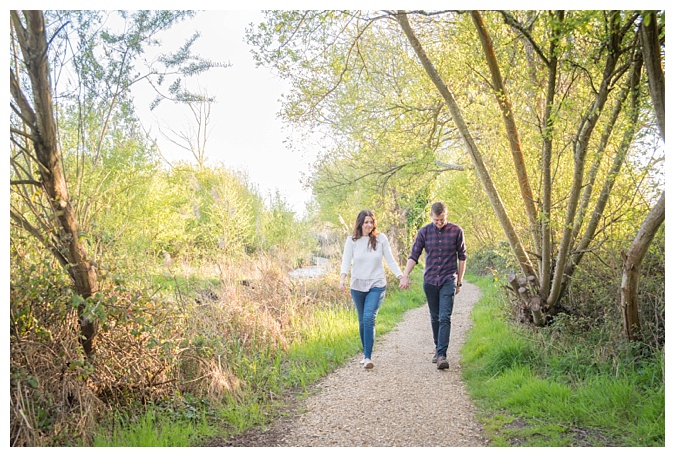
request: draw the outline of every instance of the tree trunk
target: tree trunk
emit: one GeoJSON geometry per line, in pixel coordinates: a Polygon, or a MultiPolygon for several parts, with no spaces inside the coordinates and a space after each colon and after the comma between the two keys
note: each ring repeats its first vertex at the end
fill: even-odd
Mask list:
{"type": "Polygon", "coordinates": [[[558,254],[549,295],[546,299],[546,303],[550,306],[556,306],[563,290],[566,270],[565,266],[569,261],[573,243],[573,230],[577,209],[584,183],[584,176],[586,157],[590,140],[602,112],[607,101],[619,56],[621,55],[621,38],[627,29],[621,27],[619,12],[610,12],[610,33],[606,45],[608,49],[602,80],[598,88],[595,99],[581,120],[574,143],[574,164],[573,181],[568,201],[562,235],[559,245],[558,254]]]}
{"type": "Polygon", "coordinates": [[[640,326],[639,319],[638,286],[641,264],[657,231],[665,219],[665,190],[656,205],[647,216],[639,230],[637,235],[628,251],[623,257],[624,269],[621,284],[621,307],[624,319],[624,329],[628,340],[636,340],[640,326]]]}
{"type": "MultiPolygon", "coordinates": [[[[541,285],[539,293],[543,300],[548,296],[550,290],[552,259],[551,211],[552,205],[552,180],[551,165],[553,146],[553,136],[554,124],[553,115],[556,90],[558,66],[557,51],[560,29],[559,28],[550,40],[550,58],[547,65],[548,71],[548,78],[546,96],[546,102],[544,114],[543,143],[541,165],[541,199],[542,213],[540,219],[541,250],[540,271],[540,279],[541,285]]],[[[564,18],[564,12],[559,11],[554,14],[561,23],[564,18]]],[[[550,13],[552,17],[554,13],[550,13]]]]}
{"type": "MultiPolygon", "coordinates": [[[[47,55],[48,47],[42,11],[23,11],[26,23],[25,29],[17,11],[12,11],[11,16],[31,84],[33,107],[30,106],[30,99],[23,94],[18,84],[19,77],[11,78],[11,93],[24,119],[31,130],[29,134],[34,148],[42,184],[52,206],[58,231],[53,237],[47,237],[54,245],[52,251],[60,253],[67,261],[67,270],[74,283],[74,291],[85,299],[92,296],[97,290],[97,275],[94,268],[87,259],[86,251],[79,240],[79,226],[69,196],[66,179],[63,172],[53,108],[53,104],[47,55]]],[[[78,307],[82,343],[85,353],[89,356],[93,351],[93,344],[96,331],[96,322],[85,315],[85,302],[78,307]]]]}
{"type": "Polygon", "coordinates": [[[661,57],[661,48],[659,38],[657,19],[657,13],[654,10],[643,17],[640,37],[641,41],[643,58],[648,76],[649,89],[656,115],[661,137],[665,142],[665,77],[662,66],[661,57]]]}
{"type": "Polygon", "coordinates": [[[443,98],[464,141],[467,150],[488,198],[522,270],[526,276],[538,276],[524,247],[510,219],[492,179],[483,161],[482,156],[470,133],[452,93],[443,81],[433,64],[428,57],[419,40],[412,30],[405,11],[399,11],[395,17],[401,26],[412,47],[417,55],[423,67],[443,98]]]}
{"type": "MultiPolygon", "coordinates": [[[[640,326],[639,320],[638,291],[639,276],[641,264],[658,229],[665,219],[665,190],[657,203],[644,220],[634,240],[624,258],[624,267],[621,285],[621,306],[623,313],[625,335],[630,340],[636,340],[640,326]]],[[[643,16],[640,34],[644,64],[648,75],[650,95],[653,103],[660,131],[661,137],[665,141],[665,79],[662,68],[660,46],[658,34],[657,12],[649,12],[647,22],[643,16]]]]}
{"type": "Polygon", "coordinates": [[[523,202],[530,225],[530,231],[535,250],[539,255],[541,251],[538,225],[538,217],[533,194],[531,188],[521,144],[520,138],[509,96],[506,90],[494,50],[491,37],[486,28],[480,12],[473,10],[471,15],[483,48],[492,79],[493,90],[502,114],[508,139],[510,144],[514,166],[517,176],[523,202]]]}
{"type": "MultiPolygon", "coordinates": [[[[633,143],[637,129],[640,106],[640,85],[642,62],[641,58],[635,58],[628,83],[624,88],[626,92],[631,92],[630,111],[630,127],[625,130],[622,140],[617,149],[614,159],[599,195],[585,231],[574,253],[565,268],[565,277],[571,277],[574,270],[579,264],[594,237],[611,194],[612,189],[630,148],[633,143]]],[[[564,289],[570,281],[564,281],[564,289]]],[[[623,99],[623,93],[618,103],[623,99]]],[[[580,229],[575,227],[576,231],[580,229]]]]}

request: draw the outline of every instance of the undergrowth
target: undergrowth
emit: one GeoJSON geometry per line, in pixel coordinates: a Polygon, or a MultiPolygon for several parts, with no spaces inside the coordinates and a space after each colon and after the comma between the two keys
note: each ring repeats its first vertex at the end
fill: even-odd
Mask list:
{"type": "Polygon", "coordinates": [[[637,343],[616,344],[614,333],[595,327],[572,332],[574,318],[569,316],[546,328],[536,329],[521,326],[510,319],[512,312],[503,292],[493,278],[470,278],[483,288],[483,296],[471,312],[475,323],[462,350],[462,365],[470,394],[481,408],[486,432],[493,445],[500,446],[665,446],[665,359],[663,351],[637,343]]]}

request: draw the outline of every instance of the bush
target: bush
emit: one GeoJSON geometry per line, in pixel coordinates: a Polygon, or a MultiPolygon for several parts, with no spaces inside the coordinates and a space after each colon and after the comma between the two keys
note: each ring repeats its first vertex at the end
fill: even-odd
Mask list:
{"type": "MultiPolygon", "coordinates": [[[[561,299],[562,307],[567,315],[572,316],[572,320],[562,315],[560,325],[565,327],[565,333],[572,334],[579,333],[574,327],[583,326],[582,330],[602,334],[613,335],[613,341],[607,341],[610,346],[618,346],[624,339],[622,310],[620,306],[621,294],[621,276],[623,269],[623,261],[620,256],[621,246],[615,245],[598,252],[593,256],[587,255],[576,270],[567,292],[561,299]],[[574,325],[565,325],[566,321],[574,325]]],[[[656,349],[663,348],[665,343],[665,232],[663,226],[657,234],[642,264],[638,293],[641,332],[640,339],[643,343],[656,349]]]]}
{"type": "Polygon", "coordinates": [[[470,257],[467,262],[467,271],[478,276],[483,276],[498,275],[502,276],[515,271],[521,271],[507,242],[503,242],[495,246],[482,246],[474,253],[470,253],[470,257]]]}

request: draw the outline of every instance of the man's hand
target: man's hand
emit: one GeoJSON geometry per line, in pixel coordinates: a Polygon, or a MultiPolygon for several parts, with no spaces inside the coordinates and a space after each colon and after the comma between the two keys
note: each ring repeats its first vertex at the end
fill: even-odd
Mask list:
{"type": "Polygon", "coordinates": [[[410,282],[408,276],[404,275],[400,278],[399,287],[402,289],[409,289],[410,286],[410,282]]]}

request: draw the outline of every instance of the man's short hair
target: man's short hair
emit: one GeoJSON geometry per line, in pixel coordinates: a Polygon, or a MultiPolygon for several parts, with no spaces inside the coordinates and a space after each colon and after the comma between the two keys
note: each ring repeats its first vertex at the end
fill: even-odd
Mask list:
{"type": "Polygon", "coordinates": [[[436,202],[432,204],[431,209],[432,214],[439,216],[447,212],[447,207],[445,203],[441,202],[436,202]]]}

